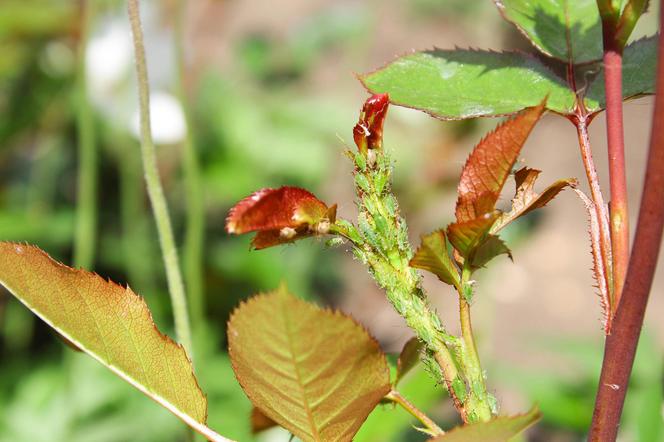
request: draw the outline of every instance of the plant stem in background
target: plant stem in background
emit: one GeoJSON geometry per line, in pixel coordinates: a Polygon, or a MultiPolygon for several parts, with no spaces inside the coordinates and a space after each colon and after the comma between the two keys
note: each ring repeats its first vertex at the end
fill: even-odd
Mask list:
{"type": "Polygon", "coordinates": [[[627,185],[624,148],[622,76],[622,48],[615,38],[615,19],[602,19],[604,40],[604,53],[603,57],[606,103],[607,142],[608,146],[610,189],[610,225],[613,267],[613,285],[612,290],[614,301],[611,314],[614,314],[619,303],[629,260],[629,223],[627,185]]]}
{"type": "Polygon", "coordinates": [[[165,265],[174,318],[176,333],[179,341],[185,349],[191,360],[193,359],[191,336],[186,296],[179,266],[177,249],[175,243],[166,200],[163,191],[159,175],[154,144],[152,138],[150,120],[149,97],[149,86],[138,0],[128,0],[128,10],[132,31],[135,54],[139,98],[141,147],[144,170],[148,193],[151,202],[159,236],[162,253],[165,265]]]}
{"type": "Polygon", "coordinates": [[[425,414],[399,393],[398,391],[393,390],[385,396],[385,398],[399,405],[403,408],[410,414],[421,422],[432,436],[436,436],[444,434],[443,430],[425,414]]]}
{"type": "Polygon", "coordinates": [[[177,71],[177,87],[178,97],[185,117],[186,131],[182,146],[183,151],[184,181],[186,192],[186,229],[183,250],[183,265],[186,284],[190,302],[190,309],[194,327],[203,323],[204,317],[205,293],[203,267],[203,259],[205,227],[204,190],[201,184],[200,169],[191,128],[191,118],[189,110],[186,87],[186,64],[184,52],[186,5],[185,0],[179,0],[176,21],[175,43],[177,71]]]}
{"type": "Polygon", "coordinates": [[[81,3],[82,14],[77,58],[76,87],[76,110],[78,154],[77,202],[76,225],[74,247],[74,266],[92,269],[95,254],[97,215],[96,195],[97,187],[97,154],[94,136],[94,123],[87,92],[86,69],[86,53],[89,31],[94,13],[94,1],[84,0],[81,3]]]}
{"type": "MultiPolygon", "coordinates": [[[[659,41],[656,94],[646,174],[635,238],[624,287],[624,295],[617,309],[611,334],[607,337],[601,375],[598,388],[589,440],[593,442],[604,442],[616,440],[625,397],[632,368],[661,244],[664,225],[664,200],[661,193],[664,188],[664,37],[660,32],[659,41]]],[[[664,19],[664,8],[660,5],[660,26],[664,19]]]]}

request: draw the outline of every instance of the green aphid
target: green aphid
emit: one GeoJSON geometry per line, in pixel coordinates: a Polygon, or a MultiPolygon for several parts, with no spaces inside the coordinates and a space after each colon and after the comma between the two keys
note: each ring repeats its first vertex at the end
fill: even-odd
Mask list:
{"type": "Polygon", "coordinates": [[[360,189],[365,193],[370,193],[370,185],[365,175],[361,173],[357,173],[359,174],[355,174],[355,179],[354,179],[356,186],[360,189]]]}

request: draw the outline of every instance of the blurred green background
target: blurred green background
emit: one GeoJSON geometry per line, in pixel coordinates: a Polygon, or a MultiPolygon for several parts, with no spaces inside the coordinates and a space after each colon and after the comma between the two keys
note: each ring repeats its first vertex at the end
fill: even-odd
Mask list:
{"type": "MultiPolygon", "coordinates": [[[[350,169],[342,154],[366,94],[352,74],[377,68],[399,54],[418,48],[463,46],[531,50],[518,34],[501,20],[491,1],[437,0],[279,0],[198,0],[189,2],[141,1],[152,95],[153,129],[158,148],[159,164],[190,291],[198,378],[209,399],[209,426],[236,440],[287,441],[290,435],[279,428],[254,436],[249,429],[250,404],[235,381],[226,353],[225,323],[235,304],[252,294],[276,287],[283,279],[297,295],[348,311],[364,323],[390,352],[397,352],[410,335],[361,267],[342,248],[328,249],[321,240],[307,240],[291,246],[249,253],[249,237],[228,237],[224,231],[224,217],[233,203],[259,188],[285,184],[307,187],[328,203],[338,202],[341,216],[352,218],[355,214],[350,169]],[[193,222],[203,233],[200,273],[187,245],[193,222]],[[192,142],[199,166],[192,171],[186,148],[187,139],[192,142]],[[184,77],[178,77],[178,47],[184,51],[184,77]]],[[[118,282],[127,283],[147,300],[159,327],[173,336],[165,276],[143,180],[137,136],[137,107],[130,31],[123,1],[2,0],[0,12],[0,240],[33,242],[64,263],[82,262],[75,251],[79,187],[78,174],[85,166],[80,140],[90,138],[92,178],[92,240],[82,246],[92,254],[86,267],[118,282]]],[[[502,262],[481,276],[475,319],[489,383],[507,414],[525,411],[534,401],[540,405],[545,418],[526,438],[532,441],[582,441],[589,423],[602,353],[599,308],[593,292],[583,209],[570,195],[564,195],[550,208],[517,224],[506,234],[517,263],[502,262]]],[[[185,430],[178,420],[87,357],[65,347],[50,330],[0,288],[0,442],[117,441],[185,441],[185,430]]],[[[395,189],[414,237],[450,222],[456,183],[465,156],[494,121],[440,122],[411,110],[391,108],[386,126],[386,144],[397,160],[395,189]]],[[[625,412],[622,441],[662,441],[662,326],[655,315],[664,312],[664,305],[655,298],[647,319],[650,329],[642,341],[625,412]]],[[[528,146],[527,164],[544,170],[542,181],[569,175],[582,177],[571,127],[549,116],[528,146]]],[[[425,441],[406,412],[387,406],[376,409],[358,435],[356,441],[425,441]]],[[[421,368],[403,383],[403,393],[447,428],[455,424],[455,415],[443,390],[421,368]]],[[[651,102],[626,105],[633,209],[638,197],[651,102]]],[[[427,277],[424,281],[445,320],[455,330],[455,301],[451,293],[427,277]]],[[[593,128],[600,173],[605,168],[602,120],[593,128]]],[[[655,12],[651,11],[637,30],[638,35],[653,33],[655,12]]],[[[660,271],[653,295],[661,295],[662,284],[660,271]]]]}

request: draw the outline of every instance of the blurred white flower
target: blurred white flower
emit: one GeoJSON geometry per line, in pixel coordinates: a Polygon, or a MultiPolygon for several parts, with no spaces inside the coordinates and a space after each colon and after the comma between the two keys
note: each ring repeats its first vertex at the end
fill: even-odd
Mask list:
{"type": "MultiPolygon", "coordinates": [[[[153,139],[156,144],[173,144],[182,141],[185,136],[186,130],[185,119],[183,111],[179,102],[175,97],[165,92],[160,91],[156,91],[150,94],[150,119],[153,139]]],[[[131,129],[136,138],[140,137],[140,121],[139,112],[137,109],[132,117],[131,129]]]]}
{"type": "Polygon", "coordinates": [[[95,101],[103,100],[108,95],[125,79],[132,62],[132,44],[130,30],[126,25],[114,19],[106,23],[98,33],[92,37],[88,44],[86,52],[86,67],[89,91],[95,101]]]}

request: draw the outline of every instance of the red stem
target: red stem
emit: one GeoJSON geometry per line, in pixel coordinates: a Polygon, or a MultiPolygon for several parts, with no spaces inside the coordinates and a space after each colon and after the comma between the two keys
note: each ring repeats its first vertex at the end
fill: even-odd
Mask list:
{"type": "MultiPolygon", "coordinates": [[[[664,36],[660,34],[659,41],[656,98],[651,134],[650,147],[643,193],[633,249],[623,290],[624,294],[615,315],[612,333],[607,337],[603,364],[598,389],[589,440],[593,442],[610,442],[616,439],[627,388],[654,274],[662,238],[662,231],[664,227],[664,199],[661,194],[664,187],[664,36]]],[[[660,11],[660,23],[664,21],[664,6],[660,11]]]]}
{"type": "Polygon", "coordinates": [[[605,40],[604,64],[605,78],[608,153],[609,159],[610,196],[610,223],[613,265],[613,300],[610,314],[613,315],[619,303],[629,260],[629,231],[627,186],[625,164],[622,101],[622,52],[607,45],[605,40]]]}

